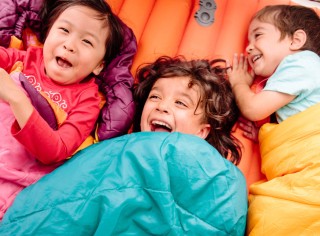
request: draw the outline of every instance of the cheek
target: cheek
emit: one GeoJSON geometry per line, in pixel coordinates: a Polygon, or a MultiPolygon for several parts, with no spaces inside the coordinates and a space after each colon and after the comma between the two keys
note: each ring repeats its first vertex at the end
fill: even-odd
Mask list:
{"type": "Polygon", "coordinates": [[[143,112],[141,116],[140,124],[142,127],[145,122],[146,124],[147,118],[144,112],[143,112]]]}
{"type": "Polygon", "coordinates": [[[178,129],[179,128],[182,131],[186,131],[191,130],[195,123],[194,119],[192,118],[191,114],[189,114],[181,112],[177,112],[174,114],[174,118],[178,129]]]}
{"type": "Polygon", "coordinates": [[[56,36],[51,32],[50,31],[46,38],[44,44],[44,46],[48,45],[46,46],[51,47],[57,44],[58,44],[58,43],[61,39],[61,37],[58,37],[56,36]]]}
{"type": "Polygon", "coordinates": [[[146,103],[143,109],[141,116],[141,121],[140,123],[142,124],[147,122],[147,119],[150,112],[150,109],[148,105],[146,104],[148,103],[146,103]]]}
{"type": "Polygon", "coordinates": [[[82,52],[80,49],[78,59],[79,63],[86,65],[90,65],[90,67],[95,69],[99,68],[99,67],[103,61],[103,55],[95,53],[94,54],[90,52],[86,52],[82,50],[82,52]]]}
{"type": "Polygon", "coordinates": [[[47,68],[50,60],[51,56],[52,53],[49,52],[49,48],[44,46],[43,49],[43,60],[45,68],[47,68]]]}
{"type": "Polygon", "coordinates": [[[43,46],[43,53],[44,59],[47,59],[51,57],[52,54],[53,56],[54,52],[54,50],[59,46],[57,46],[50,40],[49,40],[45,42],[43,46]]]}
{"type": "Polygon", "coordinates": [[[201,123],[199,118],[194,116],[191,116],[190,114],[189,118],[185,118],[183,119],[183,123],[182,123],[184,127],[185,128],[189,130],[189,132],[193,133],[197,128],[200,124],[201,123]]]}

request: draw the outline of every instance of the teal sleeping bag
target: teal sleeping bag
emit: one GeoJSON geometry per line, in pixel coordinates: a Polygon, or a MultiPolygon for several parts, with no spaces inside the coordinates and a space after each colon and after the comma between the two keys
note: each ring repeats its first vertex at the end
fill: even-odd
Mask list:
{"type": "Polygon", "coordinates": [[[247,205],[247,189],[244,176],[238,168],[219,154],[217,150],[210,145],[204,140],[195,136],[178,133],[142,132],[126,135],[97,143],[81,151],[63,165],[34,184],[23,190],[18,196],[5,215],[0,225],[0,235],[33,235],[67,235],[82,236],[96,235],[100,236],[119,235],[244,235],[246,223],[247,205]]]}

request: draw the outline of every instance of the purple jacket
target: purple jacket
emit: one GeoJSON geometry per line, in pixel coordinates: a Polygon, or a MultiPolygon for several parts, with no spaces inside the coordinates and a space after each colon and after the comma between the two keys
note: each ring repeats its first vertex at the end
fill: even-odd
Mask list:
{"type": "Polygon", "coordinates": [[[99,78],[102,82],[99,87],[102,92],[106,95],[106,103],[102,109],[101,116],[99,120],[98,135],[99,140],[115,137],[128,132],[133,120],[134,110],[135,106],[133,100],[133,86],[134,80],[130,70],[134,56],[137,50],[137,46],[136,39],[131,29],[123,23],[124,30],[125,34],[123,43],[120,54],[116,56],[106,68],[100,73],[99,78]]]}
{"type": "MultiPolygon", "coordinates": [[[[131,29],[123,23],[125,36],[121,51],[117,57],[113,59],[109,65],[99,74],[97,81],[101,91],[106,96],[106,103],[102,109],[99,120],[97,133],[100,141],[127,133],[132,123],[134,112],[133,94],[132,93],[134,79],[130,71],[132,64],[133,58],[137,50],[137,46],[136,39],[131,29]]],[[[41,28],[40,19],[38,14],[42,4],[42,0],[0,0],[0,46],[9,47],[11,36],[13,35],[20,39],[22,38],[22,32],[24,28],[28,27],[38,36],[41,28]]],[[[30,97],[32,101],[37,100],[37,102],[33,104],[38,111],[48,108],[47,104],[41,106],[40,97],[34,93],[30,97]]],[[[53,119],[49,115],[53,112],[41,112],[46,114],[44,118],[48,121],[53,119]]]]}
{"type": "Polygon", "coordinates": [[[5,47],[9,46],[12,34],[21,40],[23,29],[27,27],[34,31],[38,37],[40,31],[41,23],[38,13],[42,5],[42,1],[34,0],[27,1],[25,0],[1,0],[0,3],[0,45],[5,47]]]}

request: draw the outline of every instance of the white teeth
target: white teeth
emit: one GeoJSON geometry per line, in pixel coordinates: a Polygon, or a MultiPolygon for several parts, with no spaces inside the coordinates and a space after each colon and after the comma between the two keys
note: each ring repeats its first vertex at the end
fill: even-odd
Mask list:
{"type": "Polygon", "coordinates": [[[152,125],[158,125],[163,126],[171,130],[172,129],[171,126],[166,123],[165,123],[161,121],[155,121],[157,120],[153,121],[152,120],[152,125]]]}
{"type": "Polygon", "coordinates": [[[261,55],[257,55],[252,58],[252,62],[254,62],[261,58],[261,55]]]}

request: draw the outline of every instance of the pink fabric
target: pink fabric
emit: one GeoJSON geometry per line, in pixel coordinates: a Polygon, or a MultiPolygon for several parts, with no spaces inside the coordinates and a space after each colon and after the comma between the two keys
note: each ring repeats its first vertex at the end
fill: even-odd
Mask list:
{"type": "MultiPolygon", "coordinates": [[[[11,129],[12,123],[16,120],[9,105],[0,99],[0,133],[1,131],[0,140],[0,220],[1,220],[5,212],[12,203],[16,195],[24,188],[37,181],[44,175],[52,171],[57,166],[44,166],[39,162],[29,153],[25,149],[11,134],[11,129]]],[[[14,80],[19,84],[18,73],[11,75],[14,80]]]]}

